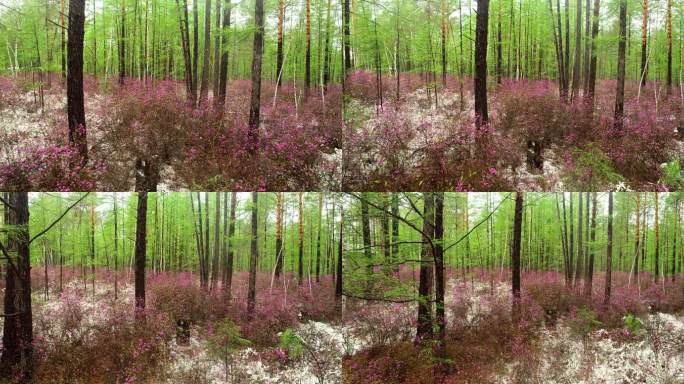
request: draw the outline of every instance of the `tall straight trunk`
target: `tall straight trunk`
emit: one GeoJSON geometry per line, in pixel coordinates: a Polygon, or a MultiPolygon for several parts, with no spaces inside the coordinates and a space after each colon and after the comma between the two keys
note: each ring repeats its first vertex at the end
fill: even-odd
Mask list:
{"type": "MultiPolygon", "coordinates": [[[[205,270],[207,267],[205,263],[206,258],[205,257],[203,221],[202,211],[201,196],[200,192],[197,192],[198,219],[198,227],[196,235],[197,237],[197,241],[199,264],[199,269],[200,285],[202,289],[206,289],[207,283],[205,277],[206,275],[205,270]]],[[[191,207],[195,206],[193,204],[191,207]]]]}
{"type": "Polygon", "coordinates": [[[276,64],[276,68],[277,86],[280,87],[282,83],[283,67],[283,30],[284,20],[285,0],[278,0],[278,10],[277,33],[277,43],[276,64]]]}
{"type": "Polygon", "coordinates": [[[310,0],[305,0],[305,10],[306,24],[305,47],[305,75],[304,96],[305,100],[308,98],[311,81],[311,23],[310,4],[310,0]]]}
{"type": "Polygon", "coordinates": [[[282,274],[283,266],[283,200],[283,192],[277,192],[276,195],[276,244],[275,242],[276,247],[275,251],[276,255],[276,259],[275,276],[278,277],[282,274]]]}
{"type": "Polygon", "coordinates": [[[205,221],[205,225],[204,229],[205,231],[204,236],[205,236],[203,244],[204,244],[204,250],[203,254],[204,258],[204,266],[205,264],[204,273],[205,289],[209,289],[210,265],[210,240],[209,236],[210,232],[209,220],[210,214],[209,209],[209,205],[208,192],[205,192],[204,195],[205,211],[205,215],[204,217],[205,221]]]}
{"type": "Polygon", "coordinates": [[[675,214],[676,220],[674,226],[675,230],[673,236],[672,256],[671,269],[671,277],[673,283],[676,277],[677,267],[677,240],[679,236],[680,230],[680,223],[681,219],[680,212],[680,204],[681,203],[677,202],[675,208],[675,214]]]}
{"type": "Polygon", "coordinates": [[[474,80],[475,98],[475,117],[477,126],[479,127],[488,122],[487,93],[487,57],[489,0],[477,0],[476,34],[475,41],[475,76],[474,80]]]}
{"type": "Polygon", "coordinates": [[[193,83],[193,63],[190,50],[189,26],[188,9],[187,0],[179,1],[181,0],[176,0],[176,4],[178,12],[179,22],[179,27],[181,38],[181,45],[184,62],[184,72],[186,88],[186,96],[189,104],[194,107],[195,101],[195,87],[193,83]]]}
{"type": "Polygon", "coordinates": [[[219,278],[220,252],[220,246],[221,242],[220,235],[220,212],[221,201],[219,192],[215,192],[215,211],[214,234],[214,251],[212,265],[212,289],[216,289],[218,282],[219,278]]]}
{"type": "Polygon", "coordinates": [[[4,196],[9,200],[8,204],[12,207],[5,206],[5,222],[17,229],[8,233],[6,250],[16,255],[12,263],[7,262],[4,302],[3,346],[0,358],[0,375],[8,379],[21,378],[21,382],[31,383],[33,364],[33,335],[30,267],[28,192],[12,192],[4,196]]]}
{"type": "Polygon", "coordinates": [[[444,222],[443,218],[444,196],[444,192],[436,192],[434,195],[435,206],[434,225],[434,259],[435,281],[435,313],[437,330],[438,350],[440,356],[445,346],[446,340],[445,294],[445,277],[444,254],[442,242],[444,235],[444,222]]]}
{"type": "Polygon", "coordinates": [[[583,210],[582,197],[583,193],[579,191],[578,196],[578,213],[577,236],[577,256],[575,270],[575,277],[574,286],[575,288],[579,287],[580,281],[582,279],[583,271],[584,252],[583,241],[583,218],[584,214],[583,210]]]}
{"type": "Polygon", "coordinates": [[[390,258],[393,264],[393,270],[394,274],[398,274],[399,270],[399,264],[397,264],[399,242],[399,220],[397,219],[399,211],[399,200],[397,192],[391,192],[391,203],[392,229],[392,242],[391,249],[390,258]]]}
{"type": "Polygon", "coordinates": [[[230,221],[228,233],[227,244],[226,263],[225,278],[224,291],[229,301],[231,297],[233,270],[234,260],[233,262],[234,254],[233,237],[235,233],[236,221],[236,192],[231,192],[230,213],[230,221]]]}
{"type": "Polygon", "coordinates": [[[193,106],[197,99],[198,70],[199,50],[199,17],[198,2],[201,0],[193,0],[193,39],[192,70],[192,96],[193,106]]]}
{"type": "Polygon", "coordinates": [[[361,204],[362,234],[364,254],[364,261],[366,264],[366,293],[369,294],[372,290],[372,281],[373,269],[372,265],[373,261],[371,246],[371,239],[369,215],[368,197],[368,193],[363,193],[361,204]]]}
{"type": "Polygon", "coordinates": [[[331,18],[330,14],[331,4],[331,0],[328,0],[327,3],[326,24],[325,37],[325,44],[324,58],[323,81],[324,93],[327,93],[327,87],[330,80],[330,31],[330,22],[331,18]]]}
{"type": "Polygon", "coordinates": [[[382,240],[383,262],[385,265],[384,272],[388,272],[388,268],[391,261],[390,238],[390,219],[389,215],[390,207],[390,202],[388,194],[382,194],[383,204],[383,208],[380,219],[382,240]]]}
{"type": "Polygon", "coordinates": [[[564,55],[565,53],[564,62],[564,69],[565,87],[567,93],[569,85],[570,67],[570,16],[570,0],[565,0],[565,48],[564,55]]]}
{"type": "Polygon", "coordinates": [[[594,0],[593,11],[591,36],[590,61],[589,78],[587,84],[587,102],[589,109],[593,111],[596,80],[597,62],[597,54],[596,41],[598,36],[599,28],[600,4],[600,0],[594,0]]]}
{"type": "MultiPolygon", "coordinates": [[[[118,200],[116,192],[114,192],[113,199],[113,203],[114,237],[114,254],[113,258],[114,264],[114,299],[117,300],[118,298],[118,217],[117,210],[118,200]]],[[[61,256],[61,250],[60,252],[60,258],[61,256]]],[[[61,225],[60,230],[61,232],[61,225]]]]}
{"type": "Polygon", "coordinates": [[[583,62],[583,89],[586,97],[587,90],[589,86],[589,79],[591,50],[592,46],[591,42],[592,38],[591,23],[592,19],[591,12],[591,0],[585,0],[585,32],[583,62]]]}
{"type": "Polygon", "coordinates": [[[637,193],[636,198],[636,208],[635,213],[636,217],[635,224],[636,222],[635,236],[634,259],[633,273],[635,280],[638,285],[639,265],[639,254],[641,237],[640,234],[640,228],[641,222],[640,218],[641,210],[641,204],[640,193],[637,193]]]}
{"type": "Polygon", "coordinates": [[[315,266],[316,283],[320,282],[321,256],[321,242],[322,220],[323,198],[323,193],[320,191],[319,196],[318,224],[317,238],[316,247],[316,268],[315,266]]]}
{"type": "Polygon", "coordinates": [[[248,130],[248,137],[251,145],[256,148],[259,136],[260,110],[261,84],[262,61],[264,32],[264,0],[255,0],[255,25],[253,47],[253,54],[251,74],[252,86],[250,102],[250,108],[248,130]]]}
{"type": "Polygon", "coordinates": [[[251,223],[251,238],[249,271],[248,290],[247,310],[249,316],[252,316],[254,312],[256,303],[256,278],[258,254],[258,192],[252,192],[251,223]]]}
{"type": "Polygon", "coordinates": [[[672,0],[667,0],[666,28],[667,32],[667,45],[668,49],[667,54],[667,96],[671,96],[672,92],[672,61],[673,63],[672,54],[672,0]]]}
{"type": "Polygon", "coordinates": [[[230,48],[230,40],[227,36],[230,28],[231,18],[231,8],[232,10],[231,0],[224,0],[225,2],[223,9],[222,28],[222,32],[226,40],[224,46],[221,51],[221,56],[219,80],[218,98],[216,104],[222,107],[225,103],[228,79],[228,63],[229,57],[228,52],[230,48]]]}
{"type": "Polygon", "coordinates": [[[641,47],[641,63],[639,76],[640,76],[642,86],[646,85],[648,74],[648,67],[647,63],[648,59],[647,45],[648,41],[648,33],[649,11],[649,0],[643,0],[642,5],[642,24],[641,47]]]}
{"type": "Polygon", "coordinates": [[[85,165],[88,159],[88,155],[84,101],[83,78],[83,55],[84,33],[85,11],[85,0],[70,0],[69,5],[68,52],[67,53],[68,69],[67,76],[67,103],[68,125],[68,135],[69,145],[73,147],[78,153],[80,157],[80,164],[85,165]]]}
{"type": "Polygon", "coordinates": [[[591,297],[593,286],[594,258],[594,248],[596,240],[596,225],[597,203],[597,193],[593,191],[592,196],[592,203],[591,224],[590,243],[588,244],[589,250],[588,259],[586,267],[586,276],[585,280],[584,293],[586,297],[591,297]]]}
{"type": "Polygon", "coordinates": [[[655,206],[654,229],[654,252],[655,256],[654,263],[654,281],[657,285],[660,275],[660,238],[659,215],[659,193],[654,191],[655,206]]]}
{"type": "MultiPolygon", "coordinates": [[[[60,21],[61,29],[60,27],[61,45],[61,74],[63,79],[66,79],[67,74],[66,69],[66,34],[65,9],[65,0],[60,0],[60,21]]],[[[124,12],[122,12],[122,26],[123,24],[123,18],[124,12]]],[[[122,37],[123,35],[123,28],[122,30],[122,37]]]]}
{"type": "MultiPolygon", "coordinates": [[[[119,48],[119,85],[123,86],[125,82],[126,70],[125,72],[126,64],[125,44],[126,34],[125,25],[126,21],[125,6],[125,1],[121,0],[121,6],[120,10],[121,12],[120,25],[121,23],[120,32],[120,36],[118,48],[119,48]]],[[[62,4],[65,2],[62,0],[62,4]]],[[[64,34],[62,30],[62,36],[64,34]]],[[[62,19],[63,22],[63,16],[62,19]]]]}
{"type": "Polygon", "coordinates": [[[620,0],[619,11],[619,32],[618,55],[617,80],[614,115],[614,129],[618,130],[622,130],[623,125],[624,107],[625,72],[625,62],[626,40],[627,16],[626,18],[627,8],[627,0],[620,0]]]}
{"type": "Polygon", "coordinates": [[[220,80],[220,67],[221,57],[220,55],[222,42],[221,35],[221,0],[216,0],[215,15],[216,13],[215,20],[214,53],[214,60],[213,69],[214,73],[212,86],[214,99],[216,99],[219,92],[220,80]]]}
{"type": "Polygon", "coordinates": [[[421,344],[433,338],[432,297],[434,272],[432,265],[434,261],[433,244],[435,232],[434,223],[435,214],[434,207],[434,194],[427,192],[422,194],[424,202],[423,215],[422,246],[420,264],[420,271],[418,297],[418,307],[416,337],[416,343],[421,344]]]}
{"type": "Polygon", "coordinates": [[[145,307],[145,276],[147,229],[147,204],[148,196],[147,191],[140,191],[138,194],[135,244],[135,301],[136,317],[140,318],[143,314],[145,307]]]}
{"type": "Polygon", "coordinates": [[[447,56],[446,49],[447,41],[446,43],[447,31],[447,19],[446,2],[445,0],[441,0],[441,21],[440,25],[441,39],[441,56],[442,82],[443,86],[446,86],[447,66],[447,56]]]}
{"type": "Polygon", "coordinates": [[[303,207],[303,192],[299,192],[298,197],[299,197],[298,214],[298,281],[297,279],[298,285],[301,285],[303,281],[303,219],[304,212],[303,207]]]}
{"type": "Polygon", "coordinates": [[[612,260],[613,238],[613,191],[609,192],[608,213],[607,238],[606,261],[605,287],[604,294],[604,304],[607,305],[609,304],[611,295],[612,273],[612,260]]]}
{"type": "Polygon", "coordinates": [[[210,68],[209,69],[211,46],[210,34],[211,32],[211,0],[205,0],[205,4],[204,37],[204,49],[203,66],[201,79],[200,94],[199,105],[202,105],[208,99],[208,83],[210,68]]]}
{"type": "Polygon", "coordinates": [[[335,300],[336,306],[338,313],[342,312],[343,279],[343,233],[344,213],[342,205],[340,211],[340,220],[338,242],[337,257],[336,270],[335,293],[335,300]]]}
{"type": "Polygon", "coordinates": [[[572,91],[571,98],[574,100],[578,95],[581,79],[581,47],[582,25],[582,0],[577,0],[576,5],[576,10],[575,41],[575,45],[573,73],[572,91]]]}
{"type": "Polygon", "coordinates": [[[514,212],[513,235],[513,240],[511,256],[512,274],[512,301],[513,315],[516,320],[518,319],[520,314],[521,288],[521,284],[520,271],[521,267],[520,262],[522,231],[522,217],[524,196],[522,192],[516,192],[514,212]]]}
{"type": "Polygon", "coordinates": [[[496,72],[496,80],[497,84],[501,84],[502,78],[503,53],[502,46],[502,4],[501,0],[498,4],[497,19],[497,30],[496,47],[497,51],[496,72]]]}

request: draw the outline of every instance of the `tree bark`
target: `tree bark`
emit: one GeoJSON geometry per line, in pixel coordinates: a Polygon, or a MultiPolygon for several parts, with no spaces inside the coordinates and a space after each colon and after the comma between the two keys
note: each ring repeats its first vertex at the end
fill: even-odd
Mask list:
{"type": "Polygon", "coordinates": [[[84,105],[83,76],[83,50],[85,11],[85,0],[70,0],[69,5],[68,52],[67,53],[68,69],[67,76],[67,98],[68,132],[69,145],[73,147],[77,152],[80,158],[80,165],[86,165],[88,158],[88,153],[86,131],[86,125],[84,105]]]}
{"type": "Polygon", "coordinates": [[[476,34],[475,41],[475,76],[474,80],[475,98],[475,112],[476,126],[480,127],[488,122],[487,91],[487,57],[489,0],[477,0],[476,34]]]}
{"type": "MultiPolygon", "coordinates": [[[[255,310],[256,300],[256,278],[258,254],[258,192],[252,192],[251,223],[251,246],[248,287],[248,293],[247,310],[249,316],[253,316],[255,310]]],[[[262,0],[257,0],[258,2],[262,0]]]]}
{"type": "Polygon", "coordinates": [[[524,197],[522,192],[516,192],[514,212],[513,235],[513,240],[511,256],[512,274],[512,306],[514,319],[518,320],[520,315],[521,287],[521,282],[520,271],[521,267],[520,262],[522,231],[522,223],[523,203],[524,197]]]}
{"type": "Polygon", "coordinates": [[[252,86],[250,102],[250,108],[248,130],[248,138],[254,150],[258,143],[259,134],[260,112],[261,82],[262,63],[264,31],[264,0],[255,0],[255,26],[253,46],[253,55],[251,75],[252,86]]]}
{"type": "Polygon", "coordinates": [[[612,276],[612,260],[613,238],[613,192],[609,192],[609,198],[607,233],[606,265],[605,285],[604,296],[604,304],[607,305],[610,303],[611,292],[612,276]]]}
{"type": "MultiPolygon", "coordinates": [[[[228,53],[230,46],[229,38],[226,42],[225,47],[222,47],[221,53],[221,57],[219,81],[219,86],[217,103],[222,109],[225,103],[227,90],[229,57],[228,53]]],[[[224,0],[222,27],[223,33],[224,35],[228,35],[231,21],[231,0],[224,0]]]]}
{"type": "Polygon", "coordinates": [[[137,318],[142,318],[145,308],[145,277],[147,229],[146,225],[147,219],[147,206],[148,194],[146,190],[138,192],[135,247],[135,306],[137,318]]]}
{"type": "Polygon", "coordinates": [[[625,73],[626,32],[627,24],[626,16],[627,10],[627,0],[620,0],[619,11],[619,31],[618,54],[617,80],[614,115],[614,129],[621,131],[623,126],[624,106],[625,73]]]}
{"type": "Polygon", "coordinates": [[[210,61],[211,43],[210,35],[211,31],[211,0],[205,0],[204,40],[204,49],[203,66],[201,79],[200,94],[199,105],[201,105],[208,100],[208,81],[210,69],[209,66],[210,61]]]}
{"type": "Polygon", "coordinates": [[[432,297],[433,285],[433,272],[434,254],[433,241],[435,236],[434,219],[435,219],[434,194],[429,192],[423,194],[424,205],[423,212],[422,246],[420,264],[418,298],[418,307],[416,337],[415,344],[422,344],[427,341],[433,339],[432,297]]]}

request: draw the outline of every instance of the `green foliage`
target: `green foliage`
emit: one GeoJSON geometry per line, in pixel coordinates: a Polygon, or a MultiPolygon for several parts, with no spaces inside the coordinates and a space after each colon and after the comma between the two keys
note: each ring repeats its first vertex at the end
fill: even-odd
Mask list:
{"type": "Polygon", "coordinates": [[[673,161],[663,164],[663,175],[660,181],[660,183],[678,190],[684,185],[684,177],[679,160],[673,160],[673,161]]]}
{"type": "Polygon", "coordinates": [[[624,179],[616,172],[609,157],[597,146],[592,144],[583,149],[577,148],[572,154],[573,162],[572,166],[566,168],[566,172],[563,176],[564,182],[569,190],[595,191],[609,189],[624,179]]]}
{"type": "Polygon", "coordinates": [[[623,320],[625,328],[634,334],[639,332],[643,327],[644,325],[642,321],[637,317],[633,314],[630,313],[625,316],[623,320]]]}
{"type": "Polygon", "coordinates": [[[295,334],[293,330],[288,328],[281,334],[280,339],[280,347],[285,350],[287,350],[290,357],[295,359],[301,356],[303,348],[302,340],[295,334]]]}
{"type": "Polygon", "coordinates": [[[226,318],[213,323],[213,332],[207,337],[210,353],[222,359],[227,359],[230,354],[236,350],[250,345],[252,343],[243,337],[240,328],[228,318],[226,318]]]}
{"type": "Polygon", "coordinates": [[[586,336],[593,331],[602,327],[603,323],[599,321],[595,313],[591,309],[584,307],[580,307],[571,318],[569,323],[571,331],[575,334],[583,337],[586,336]]]}

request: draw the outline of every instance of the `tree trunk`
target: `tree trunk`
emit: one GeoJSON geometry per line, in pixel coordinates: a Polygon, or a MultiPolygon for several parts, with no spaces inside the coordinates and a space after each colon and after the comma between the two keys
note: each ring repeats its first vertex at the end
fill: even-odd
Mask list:
{"type": "Polygon", "coordinates": [[[608,305],[610,302],[611,293],[612,275],[612,260],[613,238],[613,192],[609,192],[608,211],[607,243],[606,256],[606,269],[605,282],[604,301],[604,305],[608,305]]]}
{"type": "Polygon", "coordinates": [[[335,294],[335,300],[337,312],[341,314],[342,312],[343,279],[343,233],[344,211],[341,205],[340,214],[340,222],[338,242],[337,262],[336,269],[335,294]]]}
{"type": "Polygon", "coordinates": [[[200,94],[199,104],[200,106],[207,101],[208,95],[208,81],[210,69],[209,67],[211,50],[211,42],[210,38],[211,28],[211,0],[205,0],[204,40],[204,49],[203,66],[201,79],[200,94]]]}
{"type": "MultiPolygon", "coordinates": [[[[249,316],[253,316],[256,303],[256,278],[258,254],[258,192],[252,192],[251,223],[251,246],[248,287],[248,293],[247,310],[249,316]]],[[[263,0],[257,0],[257,2],[261,2],[263,0]]]]}
{"type": "Polygon", "coordinates": [[[259,134],[260,112],[261,82],[262,62],[264,31],[264,0],[255,0],[255,26],[253,46],[253,55],[251,75],[252,84],[248,130],[248,135],[249,143],[255,150],[258,143],[259,134]]]}
{"type": "Polygon", "coordinates": [[[135,301],[136,317],[141,318],[145,309],[145,276],[147,229],[146,225],[147,217],[147,204],[148,196],[147,191],[140,191],[138,195],[135,245],[135,301]]]}
{"type": "Polygon", "coordinates": [[[223,10],[222,30],[227,42],[221,51],[221,56],[219,82],[218,96],[216,104],[223,108],[225,103],[228,79],[228,63],[229,57],[228,53],[230,46],[230,41],[227,36],[230,28],[231,18],[231,0],[224,0],[225,2],[223,10]]]}
{"type": "Polygon", "coordinates": [[[667,57],[667,96],[671,96],[672,92],[672,61],[673,63],[672,54],[672,0],[667,0],[666,28],[667,32],[667,44],[668,48],[667,57]]]}
{"type": "Polygon", "coordinates": [[[434,195],[435,204],[434,233],[434,249],[435,291],[436,323],[437,329],[438,351],[438,356],[443,356],[446,340],[445,294],[445,272],[443,247],[444,227],[443,213],[444,203],[444,192],[436,192],[434,195]]]}
{"type": "Polygon", "coordinates": [[[218,283],[219,277],[220,253],[220,243],[221,245],[220,236],[220,211],[221,201],[219,192],[215,192],[215,211],[214,234],[214,252],[212,266],[212,289],[216,289],[218,283]]]}
{"type": "Polygon", "coordinates": [[[594,257],[594,250],[596,239],[596,225],[597,203],[597,192],[592,192],[592,198],[591,229],[588,260],[586,267],[586,279],[584,288],[584,292],[585,296],[590,298],[592,294],[593,288],[594,257]]]}
{"type": "Polygon", "coordinates": [[[228,233],[226,258],[225,279],[224,289],[227,298],[229,301],[231,297],[232,281],[233,274],[234,254],[233,237],[235,232],[236,212],[236,192],[231,192],[230,221],[228,233]]]}
{"type": "Polygon", "coordinates": [[[591,34],[590,63],[589,76],[586,96],[588,105],[590,111],[593,111],[596,80],[597,62],[597,56],[596,41],[598,37],[599,27],[600,5],[600,0],[594,0],[593,9],[593,20],[591,34]]]}
{"type": "Polygon", "coordinates": [[[299,197],[298,232],[298,285],[302,286],[301,285],[303,281],[303,222],[304,218],[303,217],[304,213],[303,208],[303,192],[299,192],[298,197],[299,197]]]}
{"type": "Polygon", "coordinates": [[[434,221],[435,217],[434,204],[435,197],[433,193],[423,193],[424,204],[423,213],[422,247],[420,265],[420,275],[418,295],[418,312],[417,319],[416,338],[415,342],[422,345],[426,341],[433,339],[432,297],[433,283],[433,268],[431,265],[434,261],[434,238],[435,234],[434,221]]]}
{"type": "Polygon", "coordinates": [[[582,0],[577,0],[576,6],[576,10],[575,43],[575,47],[573,73],[572,90],[571,99],[575,100],[578,95],[581,79],[581,54],[582,16],[582,0]]]}
{"type": "Polygon", "coordinates": [[[311,75],[311,25],[310,4],[310,0],[305,0],[306,29],[305,42],[305,76],[304,95],[304,99],[307,100],[308,98],[311,80],[310,81],[311,75]]]}
{"type": "Polygon", "coordinates": [[[362,193],[361,206],[362,231],[362,235],[364,254],[364,258],[366,265],[366,295],[371,295],[372,287],[373,266],[372,268],[373,259],[371,247],[371,240],[369,216],[369,210],[368,201],[369,195],[366,193],[362,193]]]}
{"type": "Polygon", "coordinates": [[[654,191],[655,206],[654,229],[654,251],[655,257],[654,264],[654,281],[656,285],[659,281],[660,273],[660,249],[659,245],[660,241],[659,213],[659,193],[654,191]]]}
{"type": "Polygon", "coordinates": [[[323,193],[319,191],[319,199],[318,222],[318,226],[316,252],[316,266],[315,270],[316,282],[320,282],[321,259],[321,240],[322,220],[323,198],[323,193]]]}
{"type": "Polygon", "coordinates": [[[648,54],[647,50],[648,34],[649,10],[649,0],[643,0],[642,7],[642,25],[641,48],[641,63],[639,76],[640,76],[641,85],[645,87],[648,75],[648,54]]]}
{"type": "Polygon", "coordinates": [[[81,160],[80,165],[86,165],[88,158],[88,153],[86,133],[86,125],[84,105],[83,76],[83,50],[85,11],[85,0],[70,0],[69,5],[68,52],[67,53],[68,67],[67,78],[67,102],[68,124],[68,133],[69,145],[73,147],[77,152],[81,160]]]}
{"type": "Polygon", "coordinates": [[[625,73],[626,32],[627,24],[626,16],[627,10],[627,0],[620,0],[619,11],[619,33],[618,54],[617,81],[615,101],[614,120],[614,129],[621,131],[623,126],[624,106],[625,73]]]}
{"type": "Polygon", "coordinates": [[[477,0],[476,34],[475,41],[475,77],[474,81],[475,97],[475,117],[478,128],[488,123],[487,92],[487,54],[488,32],[488,22],[489,0],[477,0]]]}
{"type": "Polygon", "coordinates": [[[285,0],[278,0],[278,11],[277,34],[277,44],[276,63],[276,67],[277,87],[280,87],[282,85],[283,65],[283,28],[284,20],[285,0]]]}
{"type": "Polygon", "coordinates": [[[276,195],[276,250],[275,248],[276,255],[276,259],[275,276],[278,277],[282,274],[283,266],[283,232],[283,192],[277,192],[276,195]]]}
{"type": "Polygon", "coordinates": [[[512,274],[512,306],[514,319],[518,319],[520,315],[521,288],[520,265],[521,244],[522,234],[522,223],[523,203],[524,197],[522,192],[516,192],[514,212],[513,235],[513,240],[511,256],[512,274]]]}

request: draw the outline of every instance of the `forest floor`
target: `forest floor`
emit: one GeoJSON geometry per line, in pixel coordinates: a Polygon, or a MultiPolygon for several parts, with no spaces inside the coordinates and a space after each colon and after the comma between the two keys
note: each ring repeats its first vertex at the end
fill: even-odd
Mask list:
{"type": "MultiPolygon", "coordinates": [[[[672,313],[660,312],[656,309],[633,316],[629,314],[616,318],[618,326],[598,319],[607,314],[597,307],[572,306],[566,314],[558,314],[552,319],[542,311],[529,309],[517,330],[501,330],[510,328],[511,295],[509,282],[453,279],[448,282],[446,299],[447,331],[447,360],[453,365],[452,371],[444,377],[428,382],[537,383],[583,383],[588,384],[613,383],[684,384],[684,311],[678,310],[672,313]]],[[[414,347],[416,306],[401,304],[363,304],[356,315],[351,315],[361,335],[366,335],[366,347],[345,359],[344,373],[351,383],[390,381],[394,382],[417,383],[416,378],[429,372],[440,372],[439,363],[425,357],[424,351],[414,347]]],[[[538,285],[530,289],[549,298],[554,297],[557,290],[554,285],[539,289],[538,285]]],[[[534,300],[523,296],[523,305],[532,309],[534,300]]],[[[551,307],[563,307],[559,302],[551,307]]],[[[615,300],[623,300],[619,293],[615,300]]],[[[617,307],[630,304],[616,303],[617,307]]]]}

